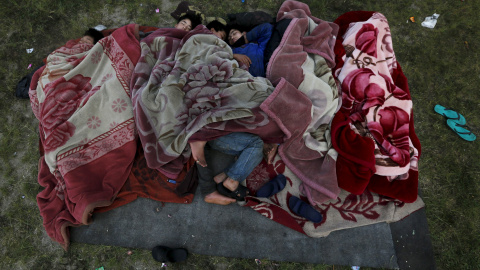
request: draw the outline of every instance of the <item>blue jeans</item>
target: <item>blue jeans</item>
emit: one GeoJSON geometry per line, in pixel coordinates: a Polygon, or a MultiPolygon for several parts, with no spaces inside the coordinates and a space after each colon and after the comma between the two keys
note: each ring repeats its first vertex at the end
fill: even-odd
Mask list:
{"type": "Polygon", "coordinates": [[[240,182],[246,179],[246,178],[261,161],[263,158],[263,140],[258,136],[253,134],[240,132],[234,132],[211,141],[207,141],[210,147],[225,154],[239,156],[235,162],[225,169],[224,173],[230,178],[240,182]]]}

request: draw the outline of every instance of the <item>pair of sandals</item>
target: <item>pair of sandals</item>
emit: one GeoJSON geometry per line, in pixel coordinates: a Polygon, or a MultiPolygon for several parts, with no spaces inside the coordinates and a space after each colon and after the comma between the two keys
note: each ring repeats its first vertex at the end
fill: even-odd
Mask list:
{"type": "Polygon", "coordinates": [[[451,109],[446,108],[440,105],[436,105],[434,108],[435,112],[436,112],[446,117],[447,117],[447,125],[454,131],[463,139],[467,141],[472,141],[476,140],[476,135],[471,132],[469,127],[466,124],[466,120],[463,115],[462,115],[455,111],[451,109]]]}

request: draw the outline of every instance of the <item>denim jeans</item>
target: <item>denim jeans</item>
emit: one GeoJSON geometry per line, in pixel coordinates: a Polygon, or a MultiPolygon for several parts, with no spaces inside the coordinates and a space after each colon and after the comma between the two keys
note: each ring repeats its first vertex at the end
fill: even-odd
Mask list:
{"type": "Polygon", "coordinates": [[[240,132],[234,132],[216,139],[208,142],[210,147],[225,154],[237,156],[237,160],[223,171],[227,176],[232,179],[240,182],[246,179],[246,178],[261,161],[263,157],[263,140],[258,136],[253,134],[240,132]]]}

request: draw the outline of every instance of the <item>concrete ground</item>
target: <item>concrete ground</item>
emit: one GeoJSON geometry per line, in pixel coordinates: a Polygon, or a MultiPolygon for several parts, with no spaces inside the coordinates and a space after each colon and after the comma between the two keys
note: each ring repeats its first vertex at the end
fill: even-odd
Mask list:
{"type": "Polygon", "coordinates": [[[187,204],[164,203],[143,198],[105,213],[94,214],[94,222],[88,226],[71,228],[71,241],[95,244],[150,249],[157,245],[164,245],[172,247],[184,247],[192,253],[216,256],[267,259],[275,261],[284,261],[383,268],[396,269],[435,269],[435,265],[424,208],[401,220],[390,224],[382,223],[332,232],[329,236],[322,238],[311,238],[266,218],[249,208],[234,204],[222,206],[205,203],[198,189],[193,203],[187,204]]]}

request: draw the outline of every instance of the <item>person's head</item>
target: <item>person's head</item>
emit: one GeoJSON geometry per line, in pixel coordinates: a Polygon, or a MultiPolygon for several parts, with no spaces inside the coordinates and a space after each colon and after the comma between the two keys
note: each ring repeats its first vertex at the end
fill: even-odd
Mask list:
{"type": "Polygon", "coordinates": [[[231,27],[229,28],[228,37],[228,42],[230,45],[234,45],[236,41],[243,37],[243,35],[247,32],[242,32],[240,28],[239,30],[239,27],[231,27]]]}
{"type": "Polygon", "coordinates": [[[97,43],[98,41],[104,37],[102,33],[93,28],[89,28],[84,34],[82,38],[80,39],[79,43],[85,43],[92,44],[92,45],[97,43]]]}
{"type": "Polygon", "coordinates": [[[195,28],[199,23],[200,25],[200,20],[197,18],[188,14],[185,15],[180,17],[174,27],[177,29],[185,30],[186,31],[190,31],[195,28]]]}
{"type": "Polygon", "coordinates": [[[223,40],[226,40],[226,26],[217,20],[215,20],[211,22],[206,26],[214,35],[223,40]]]}

